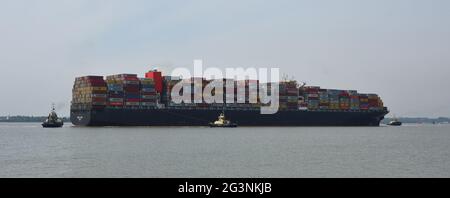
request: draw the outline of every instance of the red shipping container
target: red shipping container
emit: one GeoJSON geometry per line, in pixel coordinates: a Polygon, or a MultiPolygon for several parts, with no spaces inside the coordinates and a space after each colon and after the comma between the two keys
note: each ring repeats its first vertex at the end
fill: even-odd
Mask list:
{"type": "Polygon", "coordinates": [[[125,88],[124,86],[124,91],[130,93],[139,93],[139,87],[127,86],[125,88]]]}
{"type": "Polygon", "coordinates": [[[135,77],[124,77],[123,79],[126,81],[139,81],[139,78],[135,77]]]}
{"type": "Polygon", "coordinates": [[[139,102],[142,100],[140,99],[126,99],[126,102],[139,102]]]}
{"type": "Polygon", "coordinates": [[[109,106],[123,106],[123,102],[109,102],[109,106]]]}
{"type": "Polygon", "coordinates": [[[105,102],[106,100],[106,98],[100,97],[93,97],[92,100],[92,102],[105,102]]]}
{"type": "Polygon", "coordinates": [[[99,79],[88,79],[85,81],[93,83],[91,82],[98,82],[96,83],[101,82],[105,82],[103,78],[99,79]]]}
{"type": "Polygon", "coordinates": [[[339,96],[344,97],[350,97],[349,93],[346,91],[342,91],[339,95],[339,96]]]}
{"type": "Polygon", "coordinates": [[[96,81],[94,82],[89,82],[90,85],[94,87],[106,87],[107,86],[106,82],[102,81],[104,82],[96,81]]]}

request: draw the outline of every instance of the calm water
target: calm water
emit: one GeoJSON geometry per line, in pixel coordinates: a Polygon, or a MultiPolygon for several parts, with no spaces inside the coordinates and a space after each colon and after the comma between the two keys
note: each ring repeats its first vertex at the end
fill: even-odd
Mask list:
{"type": "Polygon", "coordinates": [[[61,129],[43,129],[36,123],[29,124],[1,123],[0,128],[0,177],[450,177],[450,125],[436,125],[366,128],[350,127],[311,127],[251,128],[243,127],[235,129],[214,129],[198,127],[173,127],[85,128],[66,126],[61,129]]]}

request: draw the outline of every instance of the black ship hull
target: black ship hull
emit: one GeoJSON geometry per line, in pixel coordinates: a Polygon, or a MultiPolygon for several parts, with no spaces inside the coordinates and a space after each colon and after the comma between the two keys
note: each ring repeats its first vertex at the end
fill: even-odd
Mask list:
{"type": "Polygon", "coordinates": [[[41,125],[45,128],[59,128],[63,127],[63,123],[44,123],[41,125]]]}
{"type": "MultiPolygon", "coordinates": [[[[71,122],[77,126],[209,126],[210,122],[216,120],[218,116],[223,110],[179,109],[102,109],[100,110],[71,110],[71,122]]],[[[279,111],[278,113],[269,115],[260,114],[260,110],[226,110],[227,117],[240,126],[379,126],[381,121],[388,112],[387,110],[381,111],[279,111]]]]}

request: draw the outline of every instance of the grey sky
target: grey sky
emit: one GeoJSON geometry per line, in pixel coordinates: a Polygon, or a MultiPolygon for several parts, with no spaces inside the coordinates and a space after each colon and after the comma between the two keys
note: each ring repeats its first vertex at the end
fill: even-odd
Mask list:
{"type": "Polygon", "coordinates": [[[399,116],[450,116],[450,79],[450,0],[365,0],[258,1],[219,1],[77,0],[0,0],[0,115],[10,114],[39,115],[46,114],[52,101],[57,102],[59,111],[68,116],[73,81],[76,76],[92,74],[105,75],[117,73],[136,73],[141,75],[153,65],[168,71],[172,68],[182,66],[192,67],[193,59],[203,59],[205,66],[223,67],[279,67],[282,73],[287,73],[311,85],[318,85],[328,88],[356,89],[362,92],[379,93],[392,112],[399,116]]]}

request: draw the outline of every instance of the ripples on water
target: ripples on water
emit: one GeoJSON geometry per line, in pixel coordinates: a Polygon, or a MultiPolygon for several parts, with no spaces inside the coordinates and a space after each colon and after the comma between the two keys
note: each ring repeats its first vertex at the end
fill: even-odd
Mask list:
{"type": "Polygon", "coordinates": [[[450,177],[450,125],[411,125],[399,127],[242,127],[235,129],[212,129],[205,127],[119,127],[90,128],[66,126],[61,129],[42,129],[39,123],[0,123],[0,177],[450,177]]]}

